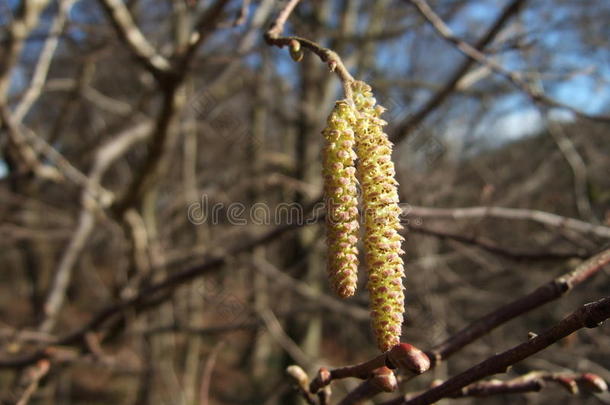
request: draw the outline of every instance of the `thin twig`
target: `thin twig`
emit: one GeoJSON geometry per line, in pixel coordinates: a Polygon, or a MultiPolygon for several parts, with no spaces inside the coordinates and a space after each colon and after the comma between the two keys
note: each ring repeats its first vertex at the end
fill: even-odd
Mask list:
{"type": "Polygon", "coordinates": [[[610,263],[610,248],[583,262],[572,271],[552,280],[526,295],[489,313],[455,334],[426,353],[435,365],[457,351],[506,322],[558,298],[566,294],[578,285],[596,275],[602,268],[610,263]]]}
{"type": "Polygon", "coordinates": [[[316,393],[322,388],[329,385],[332,381],[345,378],[356,378],[365,380],[370,378],[377,369],[388,366],[393,369],[399,369],[408,375],[418,375],[428,370],[430,366],[430,361],[426,354],[419,349],[407,343],[401,343],[391,348],[390,350],[368,361],[355,365],[342,367],[329,370],[324,367],[320,368],[316,377],[310,385],[309,389],[312,393],[316,393]]]}
{"type": "Polygon", "coordinates": [[[570,111],[578,116],[592,120],[604,122],[610,122],[610,116],[594,115],[588,114],[576,108],[556,100],[552,99],[538,89],[532,86],[516,73],[505,68],[501,65],[488,57],[480,50],[466,42],[458,38],[449,27],[432,9],[425,0],[408,0],[416,7],[419,12],[433,27],[439,34],[443,38],[455,46],[460,52],[505,78],[518,89],[530,97],[534,102],[549,105],[547,106],[562,108],[570,111]]]}
{"type": "MultiPolygon", "coordinates": [[[[546,384],[550,382],[563,388],[572,394],[577,394],[582,391],[592,393],[601,393],[608,390],[607,383],[598,375],[591,373],[576,374],[572,373],[554,373],[534,371],[519,377],[504,381],[496,379],[478,382],[468,385],[446,397],[457,398],[473,397],[480,398],[498,395],[526,393],[527,392],[538,392],[548,385],[546,384]]],[[[423,393],[406,394],[405,399],[410,400],[423,393]]],[[[434,381],[432,387],[440,386],[443,381],[434,381]]]]}
{"type": "Polygon", "coordinates": [[[408,400],[401,397],[386,403],[386,405],[426,405],[431,404],[454,393],[462,388],[483,378],[499,373],[506,372],[507,368],[523,360],[544,349],[576,331],[582,328],[595,328],[610,317],[610,297],[606,297],[596,302],[587,304],[577,310],[554,326],[529,340],[506,351],[489,358],[416,397],[408,400]]]}
{"type": "Polygon", "coordinates": [[[337,405],[356,405],[361,404],[373,397],[383,392],[394,392],[397,388],[397,380],[393,372],[387,367],[383,366],[374,370],[369,378],[352,391],[342,400],[337,405]]]}
{"type": "Polygon", "coordinates": [[[219,341],[214,347],[208,356],[207,360],[206,360],[201,380],[200,396],[199,401],[200,405],[209,405],[209,399],[210,387],[212,379],[212,374],[214,367],[216,363],[217,356],[224,344],[224,341],[219,341]]]}
{"type": "Polygon", "coordinates": [[[49,372],[50,366],[50,362],[45,359],[38,361],[36,365],[29,368],[26,372],[24,376],[28,380],[28,384],[18,400],[15,405],[27,405],[30,400],[32,396],[38,388],[41,379],[49,372]]]}
{"type": "Polygon", "coordinates": [[[346,98],[351,99],[352,92],[351,85],[354,79],[337,53],[314,42],[305,38],[294,36],[289,36],[285,37],[281,36],[288,18],[300,0],[290,0],[281,11],[276,19],[264,35],[264,38],[268,45],[280,47],[289,46],[296,44],[301,47],[309,50],[318,56],[323,62],[327,63],[331,71],[336,73],[342,82],[346,98]]]}
{"type": "MultiPolygon", "coordinates": [[[[576,202],[576,207],[580,216],[594,223],[598,222],[594,214],[589,196],[588,183],[587,167],[584,160],[579,153],[571,139],[567,135],[560,124],[550,119],[548,111],[544,111],[547,130],[555,142],[571,169],[573,174],[574,186],[574,195],[576,202]]],[[[610,235],[610,227],[602,227],[607,229],[610,235]]],[[[596,225],[590,224],[594,227],[596,225]]]]}
{"type": "Polygon", "coordinates": [[[123,1],[119,0],[100,0],[100,3],[114,26],[119,36],[140,63],[156,77],[158,78],[164,73],[170,70],[171,66],[170,62],[151,45],[134,22],[132,17],[127,7],[123,1]]]}
{"type": "Polygon", "coordinates": [[[585,251],[573,252],[537,251],[511,249],[500,246],[487,239],[473,236],[468,236],[443,230],[426,227],[419,225],[410,224],[406,226],[408,231],[436,237],[436,238],[453,240],[463,244],[473,245],[492,253],[514,260],[551,260],[575,258],[580,258],[584,259],[590,256],[590,253],[585,251]]]}
{"type": "Polygon", "coordinates": [[[270,309],[260,310],[258,314],[263,321],[273,339],[298,363],[303,365],[309,369],[313,363],[309,356],[304,352],[284,330],[276,316],[270,309]]]}
{"type": "Polygon", "coordinates": [[[461,219],[478,218],[476,219],[493,218],[498,218],[512,220],[526,220],[557,228],[563,228],[603,238],[610,238],[610,227],[606,226],[595,225],[578,219],[566,217],[544,211],[525,209],[484,206],[460,208],[436,208],[426,207],[410,206],[403,211],[403,215],[410,216],[428,218],[440,218],[461,219]]]}
{"type": "MultiPolygon", "coordinates": [[[[442,88],[438,91],[417,111],[396,128],[395,132],[391,138],[392,142],[397,143],[404,139],[410,134],[455,91],[460,81],[468,72],[475,61],[467,57],[457,68],[452,74],[442,88]]],[[[511,17],[517,13],[521,7],[525,4],[526,0],[512,0],[503,10],[495,21],[476,43],[475,48],[481,50],[491,43],[511,17]]]]}

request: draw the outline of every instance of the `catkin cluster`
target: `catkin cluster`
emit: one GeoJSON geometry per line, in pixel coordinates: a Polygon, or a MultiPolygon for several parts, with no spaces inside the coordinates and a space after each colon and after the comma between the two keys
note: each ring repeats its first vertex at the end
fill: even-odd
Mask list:
{"type": "Polygon", "coordinates": [[[339,101],[330,116],[325,130],[326,146],[324,152],[324,174],[327,209],[330,214],[327,231],[329,254],[329,275],[335,290],[342,296],[352,295],[356,288],[358,212],[355,190],[359,180],[362,196],[362,216],[364,224],[364,245],[368,276],[372,324],[379,348],[384,352],[399,342],[404,309],[404,297],[402,280],[404,273],[401,244],[403,240],[398,231],[402,228],[399,219],[400,212],[394,166],[391,159],[392,145],[382,128],[387,123],[380,118],[385,109],[377,105],[369,86],[363,82],[355,82],[352,87],[353,101],[339,101]]]}

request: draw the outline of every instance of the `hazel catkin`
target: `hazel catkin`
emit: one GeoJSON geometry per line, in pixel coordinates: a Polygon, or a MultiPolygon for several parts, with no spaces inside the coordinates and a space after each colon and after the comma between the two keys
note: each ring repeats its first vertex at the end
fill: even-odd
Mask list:
{"type": "Polygon", "coordinates": [[[353,105],[344,100],[337,102],[334,109],[328,118],[327,127],[322,131],[326,142],[323,151],[323,161],[324,197],[326,205],[326,211],[328,258],[328,272],[331,284],[335,292],[342,298],[351,296],[355,293],[357,282],[358,254],[357,247],[359,225],[358,220],[358,211],[356,170],[354,162],[356,157],[354,150],[355,140],[352,125],[355,119],[356,112],[353,105]]]}
{"type": "Polygon", "coordinates": [[[387,124],[380,117],[385,108],[377,105],[369,86],[363,82],[355,82],[353,86],[353,98],[358,113],[355,126],[356,152],[358,160],[357,172],[362,192],[362,204],[365,232],[364,242],[366,263],[368,270],[368,281],[367,285],[370,295],[372,325],[379,349],[385,351],[399,343],[404,313],[404,297],[402,279],[404,275],[404,268],[401,256],[404,252],[401,246],[403,239],[399,232],[402,228],[399,217],[401,213],[398,196],[394,165],[391,159],[392,145],[382,127],[387,124]]]}

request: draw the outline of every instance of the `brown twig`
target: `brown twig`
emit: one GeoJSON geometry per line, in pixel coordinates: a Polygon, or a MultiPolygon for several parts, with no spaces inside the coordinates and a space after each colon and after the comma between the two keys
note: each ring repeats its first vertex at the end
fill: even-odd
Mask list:
{"type": "MultiPolygon", "coordinates": [[[[454,398],[476,397],[478,398],[504,394],[512,394],[530,392],[539,392],[545,385],[544,381],[539,379],[529,379],[525,380],[521,378],[517,378],[517,379],[506,381],[495,380],[473,383],[450,395],[447,397],[454,398]]],[[[436,386],[440,385],[440,383],[434,385],[436,386]]]]}
{"type": "Polygon", "coordinates": [[[219,341],[214,347],[208,357],[205,363],[203,374],[201,378],[200,399],[199,401],[200,405],[209,405],[209,396],[211,381],[212,374],[216,361],[219,352],[224,344],[224,341],[219,341]]]}
{"type": "Polygon", "coordinates": [[[372,371],[371,376],[365,381],[360,384],[357,388],[352,391],[342,400],[337,405],[354,405],[361,404],[365,401],[383,392],[394,392],[397,388],[397,380],[392,370],[387,367],[383,366],[372,371]]]}
{"type": "MultiPolygon", "coordinates": [[[[468,58],[457,68],[447,81],[445,85],[437,92],[416,112],[412,115],[404,122],[397,127],[391,139],[393,143],[397,143],[404,139],[415,129],[419,126],[428,115],[434,111],[454,92],[461,79],[466,75],[470,68],[474,64],[474,60],[468,58]]],[[[476,43],[475,48],[482,51],[497,35],[511,17],[516,14],[527,0],[512,0],[504,9],[488,30],[485,33],[476,43]]]]}
{"type": "MultiPolygon", "coordinates": [[[[519,377],[504,381],[496,379],[478,382],[468,385],[457,391],[446,396],[450,398],[456,398],[475,397],[479,398],[497,395],[525,393],[528,392],[538,392],[546,386],[548,382],[554,383],[563,388],[572,394],[577,394],[582,391],[588,392],[599,393],[607,391],[608,389],[606,382],[598,375],[591,373],[578,374],[570,373],[554,373],[535,371],[519,377]]],[[[404,397],[408,400],[412,399],[422,393],[409,394],[404,397]]],[[[434,387],[441,385],[443,381],[436,381],[431,385],[434,387]]]]}
{"type": "Polygon", "coordinates": [[[444,22],[432,9],[425,0],[408,0],[416,7],[418,11],[433,27],[439,34],[439,35],[452,44],[462,53],[473,60],[487,67],[492,71],[502,76],[518,89],[530,97],[532,101],[554,107],[562,108],[570,111],[580,117],[603,122],[610,122],[610,116],[592,115],[588,114],[574,107],[550,98],[541,91],[531,85],[514,72],[507,69],[498,63],[488,57],[480,50],[455,36],[451,29],[444,22]]]}
{"type": "Polygon", "coordinates": [[[216,22],[220,17],[229,0],[218,0],[208,8],[199,18],[195,25],[195,29],[191,36],[188,46],[185,50],[176,69],[176,74],[183,77],[186,69],[189,67],[198,49],[213,31],[216,26],[216,22]]]}
{"type": "MultiPolygon", "coordinates": [[[[144,288],[132,297],[123,299],[107,306],[98,312],[86,323],[76,330],[58,339],[57,345],[69,345],[82,343],[86,333],[97,330],[112,319],[123,314],[127,310],[144,306],[152,301],[152,307],[156,306],[170,298],[172,293],[177,287],[220,268],[231,258],[239,254],[250,251],[256,247],[270,242],[279,238],[288,232],[298,228],[304,224],[295,223],[279,226],[258,237],[244,243],[240,243],[230,248],[223,254],[216,256],[209,257],[199,264],[170,274],[167,278],[144,288]]],[[[16,357],[5,359],[0,359],[0,368],[9,368],[26,366],[48,356],[46,352],[47,346],[35,352],[16,357]]],[[[308,218],[304,223],[315,223],[318,218],[324,215],[314,211],[312,219],[308,218]]],[[[305,212],[312,212],[318,205],[319,200],[305,207],[305,212]]]]}
{"type": "Polygon", "coordinates": [[[100,0],[101,7],[105,10],[117,33],[121,39],[136,58],[151,74],[157,78],[161,77],[170,70],[171,66],[170,62],[151,45],[134,22],[132,17],[126,5],[120,0],[100,0]]]}
{"type": "Polygon", "coordinates": [[[593,224],[573,218],[566,217],[543,211],[537,210],[497,207],[489,207],[483,206],[459,208],[438,208],[409,206],[402,215],[417,217],[434,218],[466,219],[473,218],[481,219],[488,218],[498,218],[510,220],[526,220],[557,228],[563,228],[603,238],[610,238],[610,227],[593,224]]]}
{"type": "Polygon", "coordinates": [[[468,236],[461,234],[438,229],[434,229],[409,223],[406,227],[408,232],[414,232],[435,237],[441,239],[449,239],[464,244],[476,246],[491,253],[513,260],[551,260],[577,258],[583,259],[590,257],[590,253],[583,251],[564,252],[523,250],[512,249],[500,246],[488,239],[474,236],[468,236]]]}
{"type": "Polygon", "coordinates": [[[41,379],[49,372],[50,368],[50,362],[45,359],[38,361],[36,365],[29,368],[26,372],[24,376],[27,380],[27,385],[20,397],[15,403],[15,405],[27,405],[35,391],[37,390],[41,379]]]}
{"type": "Polygon", "coordinates": [[[315,397],[312,394],[309,389],[309,379],[307,375],[304,370],[300,367],[296,365],[292,365],[286,368],[286,372],[296,383],[295,387],[308,404],[312,405],[316,405],[315,397]]]}
{"type": "Polygon", "coordinates": [[[345,94],[347,98],[351,98],[351,83],[355,80],[352,76],[337,53],[310,40],[296,36],[281,36],[284,30],[284,27],[288,18],[300,0],[290,0],[278,15],[276,19],[271,25],[268,31],[264,34],[264,38],[268,45],[275,46],[281,48],[285,46],[298,46],[309,50],[318,56],[323,62],[327,63],[331,71],[337,74],[343,84],[345,94]]]}
{"type": "Polygon", "coordinates": [[[587,304],[577,310],[554,326],[529,340],[506,351],[491,357],[414,398],[408,400],[401,397],[386,403],[386,405],[424,405],[431,404],[454,393],[462,388],[483,378],[499,373],[505,372],[507,368],[544,349],[576,331],[582,328],[594,328],[598,326],[610,317],[610,297],[606,297],[596,302],[587,304]]]}
{"type": "Polygon", "coordinates": [[[610,262],[610,249],[606,249],[578,266],[572,271],[552,280],[526,295],[488,314],[474,322],[431,350],[427,352],[434,365],[448,357],[452,354],[504,323],[534,309],[539,307],[566,294],[576,286],[592,277],[610,262]]]}
{"type": "Polygon", "coordinates": [[[327,386],[334,380],[346,378],[356,378],[365,380],[371,378],[375,370],[381,367],[389,367],[393,369],[400,369],[410,375],[416,375],[427,371],[430,366],[430,361],[426,354],[417,348],[407,343],[400,343],[388,351],[368,361],[356,365],[343,367],[330,370],[324,367],[320,369],[316,377],[310,385],[309,391],[315,393],[323,387],[327,386]]]}
{"type": "Polygon", "coordinates": [[[247,21],[249,12],[249,9],[251,1],[249,0],[242,0],[242,4],[240,8],[240,10],[232,24],[232,26],[236,27],[242,25],[247,21]]]}

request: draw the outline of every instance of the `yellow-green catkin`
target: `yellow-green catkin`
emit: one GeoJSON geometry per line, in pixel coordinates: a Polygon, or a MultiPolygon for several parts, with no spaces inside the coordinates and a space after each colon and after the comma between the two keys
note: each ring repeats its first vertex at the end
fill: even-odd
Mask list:
{"type": "Polygon", "coordinates": [[[402,228],[399,217],[401,213],[398,196],[394,165],[391,159],[392,145],[382,127],[388,124],[379,117],[386,110],[377,104],[369,86],[363,82],[356,82],[353,86],[353,98],[358,114],[354,129],[356,133],[356,152],[358,160],[357,170],[362,192],[362,206],[365,230],[364,242],[366,263],[368,270],[368,281],[367,285],[370,295],[372,325],[379,349],[385,352],[400,342],[404,308],[404,297],[402,279],[404,275],[404,268],[401,256],[404,252],[401,247],[403,239],[399,232],[402,228]]]}
{"type": "Polygon", "coordinates": [[[356,156],[354,151],[355,141],[352,125],[357,113],[353,105],[344,100],[337,102],[334,109],[328,118],[327,127],[322,131],[326,141],[323,153],[323,169],[325,201],[327,210],[327,221],[328,271],[331,285],[338,295],[345,298],[353,295],[356,290],[357,282],[358,254],[356,244],[358,240],[359,223],[358,218],[357,185],[355,162],[356,156]]]}

